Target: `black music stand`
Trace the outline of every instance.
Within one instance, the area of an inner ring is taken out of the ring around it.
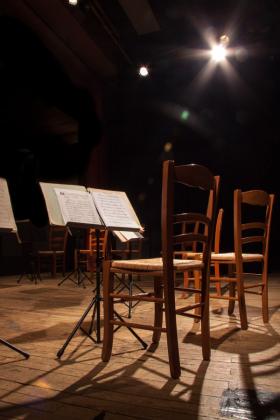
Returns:
[[[1,338],[0,339],[0,344],[2,344],[15,351],[22,355],[27,359],[31,356],[26,352],[20,349],[13,345],[9,342]]]
[[[91,339],[94,343],[99,344],[101,343],[100,332],[100,303],[103,299],[101,295],[101,267],[102,259],[100,256],[99,247],[100,229],[96,228],[95,230],[96,238],[96,278],[96,286],[94,290],[94,295],[90,303],[79,320],[61,348],[57,353],[57,357],[60,358],[63,354],[66,348],[78,330],[81,329],[86,336]],[[88,314],[93,307],[92,319],[89,330],[87,332],[82,326],[82,324]],[[144,349],[147,348],[147,344],[138,336],[133,329],[129,327],[129,331],[133,334],[142,345]],[[116,317],[117,317],[121,320],[123,320],[118,313],[114,312]],[[92,333],[95,328],[96,338],[92,337]],[[96,317],[96,324],[94,329],[94,323]]]
[[[22,261],[21,273],[18,279],[17,278],[17,283],[20,283],[25,277],[36,284],[42,280],[38,272],[36,258],[36,254],[34,250],[34,237],[33,228],[30,219],[25,219],[23,220],[16,220],[16,223],[20,240],[21,252],[21,263]]]

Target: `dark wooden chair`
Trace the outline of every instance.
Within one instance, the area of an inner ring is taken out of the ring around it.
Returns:
[[[162,188],[162,208],[161,212],[162,228],[162,257],[156,258],[129,260],[105,260],[103,266],[104,327],[104,334],[102,356],[103,361],[108,361],[111,356],[113,341],[113,331],[114,325],[153,331],[153,343],[158,344],[162,332],[166,331],[170,370],[172,378],[178,378],[181,372],[179,356],[176,319],[176,315],[182,315],[201,320],[202,347],[203,357],[206,361],[210,359],[209,295],[209,275],[211,247],[217,197],[216,184],[216,179],[207,168],[199,165],[182,165],[176,166],[173,161],[165,161],[163,165]],[[142,324],[125,321],[115,310],[115,304],[121,300],[149,302],[154,302],[154,324]],[[145,295],[132,295],[118,292],[114,290],[114,274],[150,276],[154,277],[154,285],[153,292]],[[207,192],[207,201],[210,192],[210,198],[207,213],[186,212],[186,196],[181,189],[189,191],[189,187],[201,189]],[[174,251],[181,248],[184,243],[198,242],[203,244],[202,260],[187,260],[174,258]],[[177,273],[181,273],[196,270],[201,272],[201,288],[185,288],[177,286],[174,280]],[[189,291],[200,296],[199,302],[181,307],[176,307],[175,296],[177,291]],[[186,234],[176,233],[177,226],[186,221],[191,226],[200,225],[199,231],[190,231]],[[178,214],[175,205],[177,196],[184,207]],[[198,315],[191,312],[197,307],[201,307],[201,313]],[[165,314],[165,325],[163,328],[163,310]],[[180,191],[176,190],[180,185]]]
[[[57,271],[59,267],[64,277],[66,270],[66,250],[68,235],[68,229],[63,226],[49,226],[48,239],[48,245],[46,249],[42,249],[37,251],[37,266],[39,278],[41,275],[42,265],[47,264],[50,270],[52,277],[56,277]]]
[[[264,323],[267,323],[269,318],[268,313],[268,254],[272,212],[274,201],[274,195],[261,190],[242,191],[238,189],[234,191],[234,251],[223,253],[218,252],[212,253],[211,260],[217,267],[216,274],[210,278],[216,282],[224,282],[228,283],[229,292],[227,295],[223,294],[218,290],[218,294],[211,294],[211,298],[226,299],[229,301],[229,314],[233,314],[235,303],[238,300],[240,313],[241,329],[247,329],[248,325],[245,300],[245,293],[250,293],[257,294],[262,296],[262,313]],[[251,273],[262,279],[256,283],[251,283],[245,284],[244,279],[246,272],[245,266],[253,263],[255,267],[255,272]],[[228,268],[228,275],[221,276],[219,266],[225,264]]]

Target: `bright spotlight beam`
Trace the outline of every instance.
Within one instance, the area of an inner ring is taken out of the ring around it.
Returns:
[[[211,51],[211,55],[213,60],[216,62],[220,62],[224,60],[226,58],[227,54],[226,48],[222,45],[221,44],[214,46]]]

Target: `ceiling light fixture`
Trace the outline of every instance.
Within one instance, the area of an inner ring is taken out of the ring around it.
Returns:
[[[211,53],[212,59],[216,62],[220,62],[224,60],[226,58],[227,54],[226,48],[222,44],[218,44],[212,48]]]
[[[147,77],[149,75],[149,71],[147,67],[145,66],[141,66],[139,69],[139,75],[142,77]]]

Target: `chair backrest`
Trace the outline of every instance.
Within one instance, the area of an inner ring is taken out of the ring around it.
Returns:
[[[223,208],[220,208],[218,212],[215,229],[214,240],[214,252],[219,254],[220,250],[221,235],[222,227],[223,215],[224,211]]]
[[[162,251],[164,270],[168,276],[172,276],[173,268],[173,254],[176,249],[182,249],[186,244],[191,246],[194,242],[202,244],[202,260],[205,268],[203,277],[205,273],[209,272],[212,242],[213,238],[213,227],[215,224],[219,178],[214,176],[206,167],[199,165],[192,164],[188,165],[175,165],[174,161],[165,161],[163,165],[162,192]],[[196,212],[184,212],[190,207],[190,203],[186,203],[184,196],[180,190],[180,199],[187,208],[179,213],[175,213],[176,189],[176,184],[182,184],[187,192],[190,187],[206,191],[206,198],[207,215],[204,211]],[[181,225],[186,222],[190,227],[186,233],[176,232],[176,225]]]
[[[62,226],[50,226],[49,229],[49,250],[54,251],[66,251],[67,242],[68,236],[68,230],[66,227]]]
[[[219,252],[215,250],[216,248],[216,243],[217,245],[219,250],[220,243],[220,239],[221,227],[222,223],[223,209],[220,209],[218,214],[215,231],[214,252]],[[199,245],[197,242],[193,242],[188,244],[184,243],[180,246],[182,246],[182,251],[200,252],[199,251]],[[204,204],[207,204],[206,216],[210,212],[213,204],[213,199],[214,199],[212,190],[209,190],[208,200],[209,201]],[[187,233],[189,228],[189,223],[183,221],[181,231],[183,233]],[[216,195],[218,195],[220,183],[220,178],[219,176],[215,176],[216,190]],[[198,222],[194,225],[193,233],[198,233],[200,228],[200,223]]]
[[[272,211],[275,197],[274,194],[269,194],[265,191],[259,190],[242,191],[239,189],[234,190],[234,244],[236,256],[241,260],[242,251],[244,252],[246,246],[255,246],[259,245],[259,250],[256,252],[261,252],[264,256],[265,263],[267,263],[268,255],[269,242],[271,226]]]

